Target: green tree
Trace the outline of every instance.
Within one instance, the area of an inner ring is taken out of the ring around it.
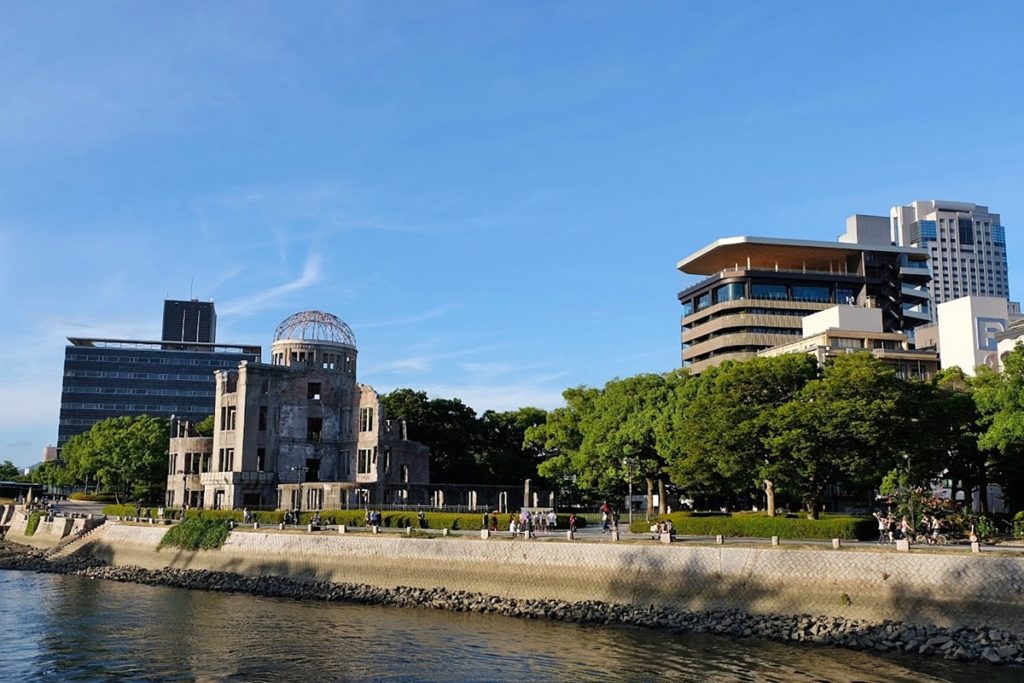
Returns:
[[[475,455],[479,440],[479,425],[475,411],[457,398],[453,399],[438,398],[430,400],[425,392],[402,387],[381,397],[386,418],[406,420],[408,437],[412,440],[425,444],[430,448],[431,480],[447,483],[472,483],[478,480]]]
[[[978,368],[976,376],[971,382],[974,397],[980,416],[979,448],[991,459],[991,473],[1003,486],[1011,502],[1019,507],[1024,506],[1024,345],[1018,344],[1004,359],[1002,373],[997,374],[983,367]],[[984,490],[988,482],[987,475],[974,482]],[[987,495],[981,495],[982,501],[987,502]]]
[[[15,466],[11,460],[4,460],[0,465],[0,480],[13,481],[21,477],[22,475],[21,471]]]
[[[211,414],[206,417],[195,425],[195,431],[198,436],[208,437],[212,437],[214,433],[215,421],[215,417]]]
[[[502,412],[486,411],[479,420],[479,447],[476,456],[477,471],[483,482],[493,484],[522,482],[527,479],[537,479],[537,469],[543,449],[535,445],[526,446],[524,438],[527,430],[546,423],[546,411],[531,406],[515,410]]]
[[[118,503],[146,496],[159,497],[158,493],[166,484],[166,474],[169,424],[166,419],[143,415],[135,417],[114,417],[95,423],[89,431],[69,439],[62,452],[70,475],[80,482],[87,476],[96,478],[105,489],[113,493]]]
[[[668,476],[665,469],[666,462],[658,446],[658,428],[674,382],[683,375],[679,373],[667,374],[643,374],[608,382],[595,399],[592,410],[581,421],[582,442],[575,462],[581,478],[603,492],[610,492],[621,488],[628,475],[636,472],[647,484],[648,510],[653,509],[653,497],[656,486],[659,494],[659,514],[664,514],[667,500],[665,486]]]
[[[31,475],[31,482],[34,483],[44,484],[53,487],[63,487],[70,486],[76,483],[65,465],[59,462],[54,461],[52,462],[44,462],[32,470]]]
[[[586,466],[586,457],[580,455],[580,448],[583,442],[582,424],[594,409],[594,404],[601,392],[595,388],[583,386],[563,390],[562,395],[566,405],[548,412],[544,423],[527,429],[524,435],[524,447],[536,450],[544,459],[538,467],[538,473],[554,485],[562,495],[568,495],[570,500],[577,500],[581,497],[592,499],[599,494],[588,483],[581,482],[579,474]]]
[[[883,474],[897,465],[902,444],[900,439],[902,387],[893,370],[866,352],[837,357],[826,365],[821,378],[808,382],[794,398],[774,411],[767,444],[773,459],[767,470],[769,478],[782,482],[802,499],[810,517],[817,517],[826,487],[841,482],[851,486],[875,485]]]
[[[766,445],[775,411],[790,401],[818,373],[816,361],[806,354],[787,354],[782,356],[757,358],[742,362],[728,362],[704,372],[696,379],[678,387],[670,401],[666,435],[664,441],[673,481],[688,490],[732,497],[732,493],[745,491],[754,486],[763,487],[769,516],[775,514],[775,487],[773,453]]]
[[[917,441],[917,449],[907,449],[914,454],[912,482],[915,486],[926,483],[928,479],[947,478],[952,481],[951,500],[956,500],[958,490],[962,487],[966,494],[964,499],[969,500],[971,491],[987,479],[989,453],[979,447],[979,439],[982,429],[975,394],[978,383],[998,382],[998,376],[985,368],[983,372],[993,376],[985,379],[968,377],[958,366],[939,372],[932,384],[934,393],[930,408],[922,410],[929,422],[909,437]]]

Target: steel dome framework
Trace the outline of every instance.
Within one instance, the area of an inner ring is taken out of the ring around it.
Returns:
[[[356,347],[356,341],[352,330],[343,320],[329,313],[318,311],[304,311],[289,316],[277,326],[274,336],[274,342],[292,340],[337,344]]]

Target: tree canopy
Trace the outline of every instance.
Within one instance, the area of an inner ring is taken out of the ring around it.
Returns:
[[[406,420],[408,437],[430,447],[431,480],[443,483],[467,483],[521,484],[526,478],[536,478],[540,451],[538,447],[524,445],[524,434],[529,428],[545,423],[546,412],[537,408],[527,407],[505,412],[489,411],[478,417],[475,411],[457,398],[429,398],[425,392],[402,387],[382,396],[381,401],[388,419]]]
[[[11,460],[4,460],[0,465],[0,480],[9,481],[19,480],[22,476],[22,472],[15,466]]]
[[[74,480],[83,481],[87,477],[96,480],[120,502],[146,497],[158,497],[157,492],[165,487],[166,481],[169,424],[166,419],[143,415],[135,417],[114,417],[94,424],[89,431],[70,438],[61,451],[68,475]]]
[[[1002,374],[979,367],[972,378],[954,367],[927,381],[906,378],[868,352],[846,354],[819,366],[810,355],[796,354],[726,362],[693,378],[684,371],[611,380],[601,388],[581,386],[564,391],[565,406],[548,412],[545,423],[526,430],[525,441],[544,455],[538,471],[566,492],[591,502],[622,493],[628,480],[625,463],[634,463],[641,477],[664,494],[668,488],[707,507],[765,505],[774,514],[776,495],[817,515],[827,495],[870,502],[885,477],[917,487],[941,480],[953,481],[953,497],[995,481],[1003,485],[1012,505],[1024,507],[1024,349],[1022,345],[1009,356]]]

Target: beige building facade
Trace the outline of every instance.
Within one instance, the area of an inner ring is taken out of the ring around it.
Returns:
[[[169,507],[185,501],[191,506],[214,509],[267,508],[310,510],[354,506],[371,502],[400,502],[402,486],[429,483],[428,448],[407,439],[404,422],[388,420],[376,390],[356,382],[357,351],[353,334],[344,321],[324,312],[308,311],[287,318],[276,330],[269,364],[242,361],[236,369],[216,372],[216,401],[213,437],[195,437],[193,425],[172,424],[167,500]]]
[[[802,319],[803,339],[762,351],[758,355],[770,357],[791,353],[805,353],[814,355],[820,365],[824,365],[828,360],[841,355],[858,352],[868,352],[895,370],[897,375],[904,378],[929,379],[939,371],[939,354],[933,350],[921,350],[912,347],[906,334],[883,331],[881,309],[843,305],[833,307],[808,316]]]

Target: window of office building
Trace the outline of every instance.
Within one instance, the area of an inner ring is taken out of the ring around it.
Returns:
[[[770,283],[753,283],[751,289],[753,298],[762,299],[773,299],[784,300],[788,298],[786,286],[782,284]]]
[[[714,290],[714,301],[718,303],[736,300],[741,300],[745,298],[744,285],[741,283],[731,283],[720,286]]]
[[[374,409],[370,407],[360,409],[360,432],[368,432],[373,430],[373,417]]]
[[[835,303],[840,304],[856,304],[856,290],[849,287],[836,287],[836,294]]]
[[[794,285],[792,288],[792,295],[794,300],[828,302],[830,295],[829,287],[825,286],[801,285]]]
[[[698,311],[703,310],[711,306],[711,294],[712,293],[708,292],[697,297],[696,302],[696,310]]]

